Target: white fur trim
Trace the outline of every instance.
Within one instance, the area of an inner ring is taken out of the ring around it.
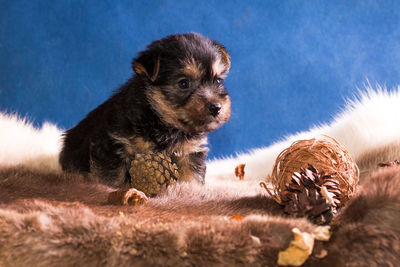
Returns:
[[[383,146],[397,142],[400,144],[400,87],[390,93],[384,88],[379,87],[375,90],[369,87],[364,91],[358,93],[358,97],[354,100],[349,100],[345,109],[333,119],[332,123],[316,126],[307,131],[288,136],[282,140],[268,147],[258,148],[223,159],[216,159],[207,162],[207,168],[206,181],[214,183],[223,183],[226,178],[234,179],[234,170],[237,165],[245,162],[245,179],[264,180],[267,175],[271,173],[273,165],[278,154],[296,140],[316,137],[323,134],[333,137],[346,148],[355,160],[364,152]],[[0,113],[0,166],[12,166],[23,165],[30,168],[48,172],[60,172],[61,170],[58,160],[58,156],[61,146],[62,131],[55,125],[45,122],[41,128],[36,128],[28,121],[15,115]]]
[[[322,135],[327,135],[334,138],[347,149],[355,161],[364,152],[396,142],[400,143],[400,86],[394,92],[388,92],[386,89],[378,86],[375,90],[369,86],[365,91],[359,91],[358,96],[355,100],[348,100],[346,108],[338,115],[333,119],[332,123],[316,126],[307,131],[288,136],[281,141],[275,143],[268,147],[254,149],[246,153],[241,153],[234,156],[223,159],[217,159],[207,162],[207,170],[206,181],[220,178],[234,177],[234,169],[239,164],[246,164],[245,171],[245,179],[250,179],[263,180],[271,173],[276,158],[280,152],[289,146],[296,140],[308,139]]]
[[[28,168],[35,169],[46,172],[57,172],[62,171],[58,162],[58,156],[61,145],[61,139],[62,131],[55,125],[45,122],[41,128],[36,128],[29,122],[26,119],[18,117],[18,115],[0,113],[0,166],[5,167],[23,165]]]

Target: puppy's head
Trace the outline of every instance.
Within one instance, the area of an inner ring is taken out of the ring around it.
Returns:
[[[227,75],[230,67],[230,59],[226,50],[221,44],[194,33],[172,35],[154,42],[149,45],[147,50],[140,53],[138,58],[133,61],[133,67],[135,71],[146,83],[146,96],[152,108],[158,115],[164,123],[189,133],[209,132],[219,127],[230,118],[230,108],[231,102],[224,85],[224,79]]]

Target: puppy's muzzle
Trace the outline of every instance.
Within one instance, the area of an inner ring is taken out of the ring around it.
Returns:
[[[222,107],[220,103],[208,103],[207,106],[207,108],[210,114],[214,117],[218,116],[220,112]]]

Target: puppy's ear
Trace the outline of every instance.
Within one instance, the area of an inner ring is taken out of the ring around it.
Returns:
[[[218,42],[214,41],[213,42],[213,43],[217,48],[221,56],[221,60],[222,62],[225,66],[227,71],[230,69],[231,65],[231,63],[229,54],[224,46]]]
[[[141,53],[139,57],[135,59],[132,63],[133,70],[139,75],[147,77],[151,82],[154,82],[157,78],[159,72],[160,66],[160,56],[155,55],[148,53]]]

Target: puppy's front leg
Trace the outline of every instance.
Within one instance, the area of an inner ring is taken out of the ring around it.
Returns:
[[[207,155],[207,151],[196,152],[182,157],[177,158],[177,161],[181,177],[180,176],[180,181],[185,182],[190,182],[195,181],[204,184],[205,180],[206,167],[205,160]]]

